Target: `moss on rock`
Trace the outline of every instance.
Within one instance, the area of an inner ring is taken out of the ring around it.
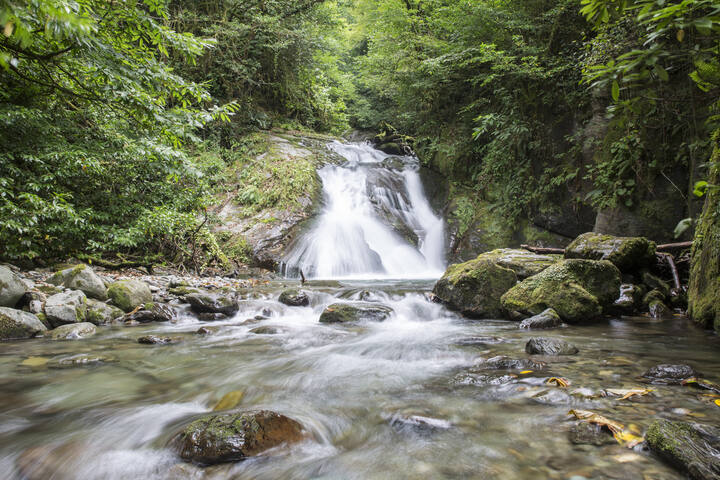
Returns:
[[[391,308],[381,304],[366,302],[355,302],[351,304],[341,303],[330,304],[322,313],[319,320],[322,323],[345,323],[359,321],[383,321],[390,317],[393,312]]]
[[[107,290],[108,295],[116,306],[126,312],[130,312],[136,307],[152,301],[152,294],[147,284],[138,280],[121,280],[111,284]]]
[[[651,450],[676,467],[688,473],[693,480],[707,480],[720,478],[720,430],[715,427],[661,420],[655,422],[650,426],[646,435],[646,441]]]
[[[497,264],[495,259],[486,253],[473,260],[467,262],[450,266],[442,277],[435,285],[433,293],[452,310],[458,311],[464,315],[473,318],[498,318],[502,316],[500,297],[517,283],[517,274],[511,269]]]
[[[619,237],[591,232],[587,232],[577,237],[566,249],[565,258],[572,258],[594,260],[607,260],[611,262],[622,271],[633,271],[650,265],[655,262],[655,243],[643,237]]]
[[[601,315],[603,308],[611,306],[618,295],[620,284],[620,272],[610,261],[598,261],[575,259],[568,259],[556,264],[536,275],[528,278],[512,288],[501,297],[502,307],[508,312],[518,312],[527,316],[536,315],[548,308],[553,308],[564,321],[575,323]]]

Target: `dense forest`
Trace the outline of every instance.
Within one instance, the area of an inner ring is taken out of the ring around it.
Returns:
[[[0,416],[0,469],[9,480],[404,478],[720,480],[720,335],[720,1],[700,0],[0,0]]]

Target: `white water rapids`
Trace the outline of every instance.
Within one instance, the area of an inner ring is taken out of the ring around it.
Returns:
[[[309,278],[437,278],[445,268],[444,249],[444,227],[442,218],[434,214],[423,191],[417,159],[410,157],[393,157],[373,148],[367,144],[345,144],[334,142],[328,146],[348,161],[341,165],[327,165],[318,171],[323,186],[324,208],[309,231],[296,240],[285,257],[283,268],[285,275],[299,276],[299,269]]]

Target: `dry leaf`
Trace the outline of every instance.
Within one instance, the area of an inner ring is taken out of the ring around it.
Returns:
[[[623,424],[609,419],[592,411],[582,410],[570,410],[567,414],[573,415],[579,420],[599,425],[606,428],[612,433],[614,438],[621,444],[629,448],[632,448],[643,441],[643,437],[639,436],[632,432],[633,428],[626,429]]]
[[[533,370],[523,370],[525,371],[521,371],[520,374],[524,374],[533,373]]]
[[[48,359],[43,357],[30,357],[26,359],[20,364],[23,366],[37,367],[46,365],[48,363]]]
[[[570,385],[570,381],[564,378],[560,377],[551,377],[544,383],[549,384],[555,383],[557,387],[563,388],[567,387]]]
[[[236,407],[240,402],[244,396],[244,391],[232,391],[223,396],[221,400],[218,403],[213,409],[213,411],[228,410]]]
[[[652,392],[652,389],[642,388],[635,389],[605,389],[605,392],[617,396],[621,396],[620,400],[624,400],[629,398],[633,396],[643,396],[648,394]]]
[[[694,386],[712,391],[720,394],[720,385],[713,383],[701,378],[696,377],[692,377],[681,381],[682,385]]]

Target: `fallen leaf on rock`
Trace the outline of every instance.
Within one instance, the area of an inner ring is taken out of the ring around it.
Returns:
[[[23,366],[27,366],[34,367],[43,366],[47,364],[48,363],[48,359],[43,357],[30,357],[21,362],[22,367]]]
[[[629,398],[633,396],[643,396],[648,394],[655,390],[651,389],[645,388],[638,388],[636,389],[605,389],[606,393],[621,397],[620,400],[624,400]]]
[[[720,385],[713,383],[701,378],[696,377],[692,377],[681,381],[682,385],[689,386],[693,386],[713,391],[720,394]]]
[[[716,399],[714,402],[716,405],[720,407],[720,399]]]
[[[623,424],[609,419],[592,411],[582,410],[570,410],[567,414],[573,415],[579,420],[599,425],[606,428],[612,433],[614,438],[621,444],[629,448],[631,448],[642,442],[643,438],[633,433],[634,428],[628,428],[627,430]]]
[[[533,370],[523,370],[525,371],[521,371],[520,374],[524,374],[533,373]]]
[[[564,378],[560,377],[552,377],[545,381],[546,384],[551,384],[555,383],[557,387],[563,388],[567,387],[570,385],[570,381]]]

